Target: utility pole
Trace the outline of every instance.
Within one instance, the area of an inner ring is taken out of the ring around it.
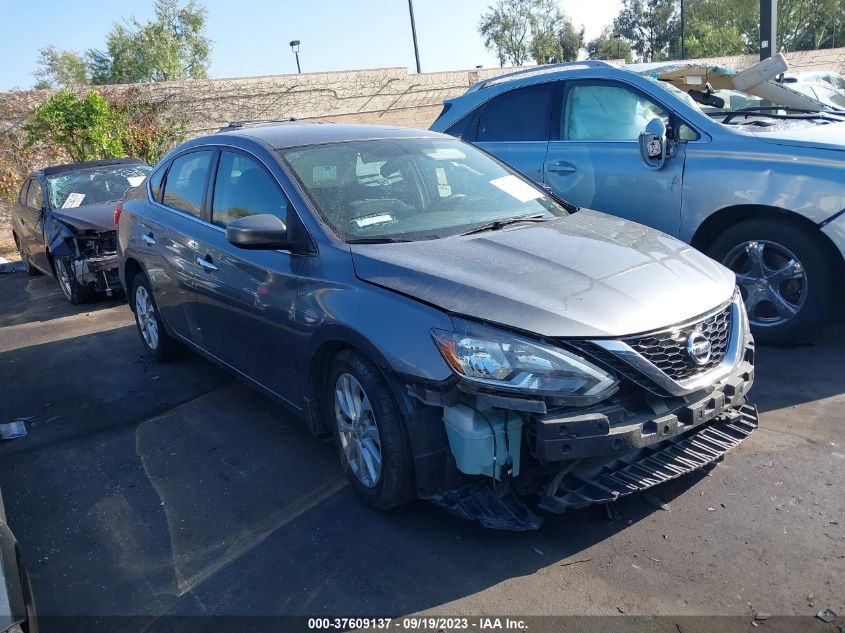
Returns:
[[[408,0],[413,41],[416,64],[416,70],[418,74],[421,73],[420,59],[419,54],[415,24],[413,5],[413,0]]]
[[[683,61],[686,57],[685,44],[685,9],[684,0],[680,0],[680,11],[681,33],[681,58]]]
[[[760,60],[762,61],[771,57],[777,50],[777,0],[760,0]]]
[[[299,61],[300,40],[292,40],[289,44],[296,57],[297,69],[298,73],[301,73],[300,60]]]

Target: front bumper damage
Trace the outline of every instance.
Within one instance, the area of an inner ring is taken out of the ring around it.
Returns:
[[[77,228],[58,220],[53,220],[45,225],[48,235],[48,247],[55,260],[70,263],[69,271],[74,274],[79,285],[93,291],[111,296],[114,292],[122,289],[118,274],[119,264],[116,249],[116,231],[96,231],[89,229]]]
[[[474,411],[491,425],[491,439],[485,448],[472,454],[476,461],[466,460],[467,447],[455,444],[454,429],[439,442],[427,436],[424,455],[415,450],[419,496],[464,518],[477,520],[488,527],[510,530],[536,529],[543,520],[527,505],[532,498],[540,509],[554,513],[610,502],[692,472],[717,461],[748,437],[758,424],[757,409],[746,400],[754,379],[754,343],[748,333],[744,310],[733,312],[731,332],[724,340],[725,362],[685,380],[665,387],[631,364],[622,365],[599,352],[589,357],[615,373],[619,379],[619,390],[607,399],[590,406],[574,406],[548,399],[529,400],[490,392],[469,393],[454,382],[439,389],[432,385],[407,385],[409,395],[430,411],[425,422],[416,427],[429,429],[438,410],[445,426],[450,426],[450,418]],[[465,464],[475,465],[486,453],[489,463],[471,472]],[[498,421],[503,441],[499,441],[493,426]],[[512,428],[518,428],[520,442],[515,442]]]

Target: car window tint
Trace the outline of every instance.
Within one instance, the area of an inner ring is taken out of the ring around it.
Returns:
[[[214,224],[224,227],[233,220],[250,215],[261,214],[272,214],[287,222],[288,202],[270,175],[260,163],[241,154],[224,151],[221,155],[216,176],[212,209],[212,220]]]
[[[149,176],[150,189],[153,199],[157,201],[161,201],[161,188],[164,174],[166,170],[164,166],[159,168]]]
[[[548,141],[552,106],[556,82],[549,82],[509,91],[492,99],[483,112],[480,118],[477,141],[482,142],[511,141]]]
[[[669,113],[661,107],[638,93],[623,86],[599,84],[573,85],[568,91],[561,129],[564,130],[563,138],[570,140],[636,140],[652,118],[662,118],[669,127]]]
[[[32,179],[27,194],[26,206],[39,211],[43,206],[43,198],[42,189],[38,181]]]
[[[203,195],[206,186],[208,169],[213,152],[209,150],[189,153],[174,159],[166,179],[164,190],[163,204],[199,217]]]
[[[27,191],[29,186],[32,181],[28,180],[24,182],[19,195],[19,203],[26,206],[27,195]]]

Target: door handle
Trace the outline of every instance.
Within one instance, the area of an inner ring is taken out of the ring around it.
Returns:
[[[217,271],[218,267],[211,261],[207,255],[206,258],[198,257],[196,259],[196,263],[208,272]]]
[[[157,243],[152,233],[148,233],[148,234],[141,235],[144,242],[145,242],[147,246],[153,246]]]
[[[547,171],[558,173],[571,173],[576,171],[576,166],[570,162],[562,161],[555,161],[548,164]]]

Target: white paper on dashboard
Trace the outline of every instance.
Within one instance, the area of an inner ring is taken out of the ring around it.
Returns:
[[[392,216],[385,214],[380,215],[372,216],[357,219],[355,220],[356,224],[360,227],[364,227],[380,223],[388,222],[392,221]]]
[[[540,198],[545,195],[529,185],[514,175],[509,175],[489,181],[490,183],[521,202],[526,202]]]
[[[61,208],[74,208],[79,207],[86,195],[82,193],[70,193]]]
[[[145,176],[134,176],[130,177],[127,177],[128,183],[129,181],[130,186],[135,187],[139,186],[143,181],[145,178]]]

